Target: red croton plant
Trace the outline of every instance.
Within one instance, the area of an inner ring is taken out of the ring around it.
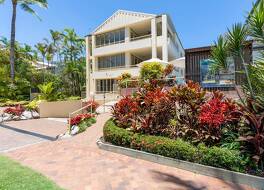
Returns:
[[[119,126],[119,127],[126,128],[131,126],[132,120],[133,119],[135,118],[137,113],[138,113],[140,108],[138,102],[134,98],[127,96],[122,99],[116,104],[112,107],[112,113],[115,119],[115,120]]]
[[[220,141],[221,140],[221,136],[222,128],[225,124],[238,122],[240,118],[239,114],[235,112],[238,111],[238,106],[235,102],[230,99],[224,97],[224,94],[218,91],[214,91],[212,95],[207,102],[202,105],[201,108],[199,116],[200,128],[201,128],[200,133],[203,142],[205,142],[208,144],[214,144]]]
[[[88,113],[86,114],[80,114],[70,119],[70,124],[71,126],[80,124],[83,120],[88,119],[94,117],[94,114],[90,114]]]
[[[25,110],[23,106],[22,105],[18,105],[14,107],[9,107],[4,110],[4,113],[6,113],[10,114],[14,116],[21,116],[22,114]]]

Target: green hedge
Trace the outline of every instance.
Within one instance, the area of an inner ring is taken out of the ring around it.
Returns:
[[[215,147],[207,147],[203,144],[199,144],[197,147],[188,142],[178,139],[175,140],[164,137],[158,136],[153,136],[136,133],[117,127],[112,119],[111,119],[106,122],[104,129],[104,139],[105,141],[115,145],[139,150],[151,153],[173,158],[202,164],[236,171],[245,172],[245,163],[240,155],[240,151],[230,150],[225,148]]]

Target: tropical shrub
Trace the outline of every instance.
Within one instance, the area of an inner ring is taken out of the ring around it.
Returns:
[[[38,109],[39,103],[42,102],[36,99],[35,99],[33,100],[25,106],[26,109],[30,111],[37,111]]]
[[[145,135],[138,133],[134,133],[125,129],[119,128],[111,118],[106,123],[103,130],[104,136],[104,140],[115,145],[120,146],[131,148],[151,153],[173,158],[199,163],[211,166],[214,166],[231,170],[244,172],[246,163],[241,156],[239,151],[233,150],[229,150],[225,148],[213,147],[208,147],[202,144],[195,146],[190,143],[183,140],[179,139],[174,140],[166,137],[157,136]]]
[[[264,62],[264,56],[261,56],[263,57],[258,59],[254,64],[250,64],[248,65],[249,77],[250,77],[253,90],[255,96],[258,97],[264,98]],[[245,87],[243,88],[246,93],[246,94],[250,94],[249,90],[249,86],[250,85],[246,84],[242,87]]]
[[[83,132],[89,127],[93,124],[96,123],[96,119],[94,117],[90,117],[92,118],[85,119],[78,125],[79,129],[79,133]]]
[[[199,84],[191,81],[187,81],[185,85],[179,85],[173,88],[169,91],[171,99],[175,104],[173,120],[170,121],[170,126],[167,132],[171,138],[175,138],[179,137],[188,140],[192,141],[194,143],[200,142],[199,137],[199,115],[201,107],[204,103],[206,99],[205,96],[206,92],[201,88]]]
[[[160,88],[156,88],[156,89],[148,91],[139,91],[135,96],[135,98],[140,106],[141,110],[141,111],[133,121],[132,126],[133,130],[138,132],[142,132],[146,134],[163,134],[165,129],[167,128],[168,122],[172,117],[172,112],[174,105],[174,103],[172,102],[168,93],[166,90]]]
[[[222,135],[222,129],[224,125],[231,124],[237,124],[240,118],[239,114],[234,113],[238,110],[238,108],[237,104],[230,99],[225,98],[223,93],[216,91],[217,92],[213,92],[213,94],[211,98],[205,103],[201,106],[201,108],[199,116],[199,121],[201,125],[200,128],[201,128],[199,133],[200,135],[201,141],[209,145],[213,145],[218,143],[221,139]]]
[[[264,105],[262,101],[257,99],[252,99],[248,97],[245,105],[241,104],[241,106],[240,104],[241,110],[236,112],[240,114],[246,119],[245,127],[241,129],[241,135],[239,138],[240,141],[245,143],[244,144],[243,148],[252,155],[252,159],[258,164],[260,165],[261,170],[263,170],[264,168]]]
[[[79,133],[83,132],[89,127],[93,124],[96,123],[95,115],[93,114],[87,113],[89,114],[81,114],[77,115],[69,120],[69,123],[72,130],[73,125],[74,126],[78,126],[79,129],[78,132]]]
[[[118,86],[121,88],[133,88],[138,87],[138,79],[135,77],[131,77],[133,76],[129,73],[125,72],[126,73],[122,73],[121,76],[119,76],[117,80],[118,82]]]
[[[91,114],[87,113],[89,114],[80,114],[70,119],[70,125],[76,125],[80,124],[83,120],[89,119],[95,116],[93,115],[95,114]]]
[[[143,63],[140,71],[140,79],[144,81],[149,81],[154,79],[158,79],[162,78],[164,71],[164,69],[161,63],[155,62],[151,63]]]
[[[22,114],[25,110],[23,106],[22,105],[18,105],[14,107],[9,107],[4,110],[4,113],[10,114],[14,116],[21,116]]]
[[[115,120],[119,127],[126,128],[127,128],[131,127],[132,123],[132,121],[136,119],[138,113],[140,108],[138,103],[134,98],[127,96],[122,99],[112,107],[112,114]]]
[[[53,101],[57,99],[57,95],[58,95],[55,88],[53,86],[53,82],[48,82],[50,83],[42,84],[38,85],[38,87],[40,91],[41,95],[40,93],[40,99],[49,101]]]

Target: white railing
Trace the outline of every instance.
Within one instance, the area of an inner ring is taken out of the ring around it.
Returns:
[[[107,71],[111,70],[109,71],[113,70],[124,69],[131,68],[135,68],[138,66],[136,65],[130,65],[128,66],[124,66],[110,67],[100,68],[96,68],[95,71],[104,71],[109,70]]]
[[[151,34],[146,34],[148,35],[145,35],[134,37],[131,38],[131,41],[134,41],[142,39],[149,38],[151,37]]]

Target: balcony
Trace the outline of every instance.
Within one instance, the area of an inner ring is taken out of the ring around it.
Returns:
[[[127,42],[119,44],[114,44],[107,46],[96,48],[95,48],[93,52],[93,56],[97,56],[95,57],[101,56],[119,53],[122,52],[133,51],[142,49],[151,48],[152,46],[151,35],[143,35],[145,36],[140,36],[132,38]],[[162,47],[163,43],[162,36],[158,36],[157,39],[157,47]]]
[[[145,35],[138,36],[132,37],[131,36],[131,41],[135,41],[148,38],[151,38],[151,34],[147,34]]]
[[[130,66],[115,67],[105,68],[100,68],[100,70],[97,69],[91,74],[93,79],[105,79],[118,78],[122,73],[127,72],[131,74],[133,76],[138,76],[139,72],[139,67],[135,66],[137,65],[132,65]]]

